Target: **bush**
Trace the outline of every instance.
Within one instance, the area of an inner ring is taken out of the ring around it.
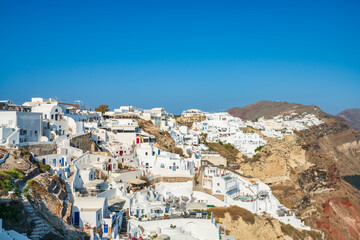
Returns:
[[[24,176],[23,172],[18,169],[14,168],[9,169],[11,170],[6,170],[2,171],[5,172],[5,173],[10,175],[12,177],[18,179],[22,179]]]
[[[0,218],[1,218],[6,221],[6,220],[15,221],[19,221],[20,211],[17,207],[11,205],[9,206],[4,205],[0,205]]]
[[[39,167],[41,171],[45,172],[49,170],[50,170],[51,166],[47,164],[44,165],[43,163],[39,162],[37,163],[38,169]]]
[[[256,152],[260,151],[263,147],[264,146],[260,146],[256,148],[255,151]]]
[[[12,181],[11,180],[12,178],[21,179],[24,177],[24,174],[19,170],[15,168],[13,168],[9,170],[4,170],[0,171],[0,190],[5,190],[9,191],[13,189]]]

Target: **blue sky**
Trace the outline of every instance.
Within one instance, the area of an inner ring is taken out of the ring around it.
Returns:
[[[189,108],[197,108],[209,111],[219,111],[238,106],[243,106],[262,100],[277,100],[317,105],[327,112],[335,114],[347,108],[360,108],[360,1],[172,1],[0,1],[0,99],[9,99],[16,103],[22,103],[33,97],[56,97],[60,100],[71,102],[81,99],[87,105],[109,104],[112,109],[122,105],[132,105],[144,108],[163,106],[170,112],[177,113]]]

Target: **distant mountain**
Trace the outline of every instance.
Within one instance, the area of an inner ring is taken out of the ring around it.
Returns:
[[[355,129],[360,131],[360,109],[348,109],[343,111],[340,113],[336,115],[339,116],[342,118]]]
[[[247,106],[242,107],[238,107],[232,108],[226,111],[231,115],[246,120],[253,120],[259,118],[261,115],[265,118],[271,118],[279,115],[293,113],[304,113],[302,112],[312,113],[318,115],[325,115],[325,113],[320,110],[321,109],[314,105],[305,105],[294,103],[283,102],[277,101],[267,101],[263,100]]]

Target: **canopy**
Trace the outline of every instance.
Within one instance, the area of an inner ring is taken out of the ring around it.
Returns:
[[[140,179],[136,179],[132,181],[130,181],[130,184],[137,185],[145,184],[147,182],[145,181]]]

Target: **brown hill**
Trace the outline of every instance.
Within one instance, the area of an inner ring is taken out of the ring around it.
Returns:
[[[348,109],[343,111],[340,113],[336,115],[339,116],[342,118],[348,123],[355,129],[360,131],[360,109]]]
[[[360,191],[340,178],[345,175],[360,175],[360,132],[352,128],[343,118],[324,113],[317,107],[313,105],[307,106],[293,103],[262,101],[242,108],[235,108],[228,110],[231,115],[253,120],[261,116],[268,118],[278,115],[295,112],[300,113],[304,112],[313,113],[320,117],[325,123],[296,133],[281,140],[263,137],[267,140],[268,144],[259,151],[257,161],[246,161],[246,159],[240,159],[240,165],[245,175],[251,175],[271,185],[274,195],[286,206],[290,208],[302,219],[313,228],[326,231],[330,239],[360,239]]]
[[[263,100],[247,106],[241,107],[235,107],[226,111],[231,115],[246,120],[253,120],[258,119],[261,115],[265,118],[271,118],[278,115],[294,113],[304,113],[302,112],[312,113],[316,115],[323,115],[324,113],[317,106],[313,105],[305,105],[294,103],[283,102],[277,101],[267,101]]]

